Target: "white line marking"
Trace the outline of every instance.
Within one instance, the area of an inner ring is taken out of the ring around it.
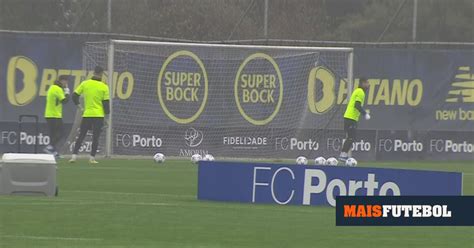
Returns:
[[[55,201],[45,202],[6,202],[0,203],[0,206],[21,205],[29,205],[27,206],[36,205],[115,205],[138,206],[177,206],[174,204],[155,202],[127,202],[105,201],[59,201],[53,200]]]
[[[194,195],[177,195],[169,194],[151,193],[131,192],[120,192],[100,191],[92,191],[74,190],[64,190],[59,192],[81,193],[87,193],[104,194],[108,194],[127,195],[141,195],[160,196],[168,197],[185,198],[196,198],[196,196]]]
[[[140,172],[147,171],[157,171],[157,168],[149,167],[150,168],[138,167],[127,167],[129,168],[121,167],[100,167],[96,166],[92,167],[81,167],[69,166],[65,165],[67,166],[60,166],[57,168],[62,169],[69,169],[88,170],[114,170],[133,171],[142,171]],[[186,171],[187,173],[190,169],[173,169],[172,171],[168,171],[164,170],[165,171],[160,170],[159,173],[173,173]]]
[[[60,237],[55,237],[39,236],[19,235],[1,235],[0,237],[6,238],[25,239],[44,240],[55,240],[74,241],[101,241],[104,239],[90,238],[80,238]]]
[[[288,212],[302,214],[300,213],[309,214],[317,214],[318,208],[308,209],[281,208],[272,208],[272,209],[260,207],[254,205],[238,206],[240,205],[230,206],[206,205],[189,205],[177,204],[155,203],[137,203],[139,204],[128,203],[124,204],[111,202],[107,203],[89,202],[55,202],[48,203],[25,203],[13,204],[15,203],[8,204],[4,204],[0,203],[0,206],[49,206],[53,205],[58,206],[76,206],[83,205],[81,206],[102,205],[108,205],[131,206],[165,207],[186,208],[194,208],[215,209],[236,210],[245,209],[249,211],[261,211],[284,212]]]
[[[165,207],[188,208],[228,209],[241,209],[270,211],[283,212],[306,213],[314,213],[326,208],[292,208],[294,207],[286,208],[280,208],[282,207],[272,208],[266,207],[265,205],[251,204],[241,204],[237,203],[234,205],[229,205],[228,203],[222,204],[217,203],[217,205],[203,205],[201,201],[197,201],[193,203],[185,204],[178,204],[158,202],[125,202],[103,201],[89,201],[85,200],[81,201],[73,200],[51,200],[53,201],[45,202],[0,202],[0,206],[16,206],[14,205],[22,206],[20,205],[29,206],[45,206],[58,205],[77,206],[81,205],[85,206],[90,205],[110,205],[133,206],[142,206]]]

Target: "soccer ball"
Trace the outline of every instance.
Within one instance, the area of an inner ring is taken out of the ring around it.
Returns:
[[[296,164],[301,165],[307,165],[308,161],[306,157],[302,156],[299,156],[296,160]]]
[[[326,159],[323,157],[318,157],[314,160],[316,166],[317,165],[325,165],[326,163]]]
[[[216,159],[210,154],[206,154],[203,159],[205,161],[213,161]]]
[[[337,166],[338,164],[338,160],[336,158],[332,157],[328,158],[326,161],[326,165]]]
[[[195,164],[199,162],[201,159],[202,161],[202,156],[198,154],[194,154],[193,156],[192,154],[191,161],[191,162]]]
[[[163,163],[165,162],[165,158],[164,154],[160,153],[156,153],[153,157],[154,161],[157,163]]]
[[[352,158],[348,158],[346,161],[346,166],[349,166],[353,167],[357,166],[357,162],[356,159]]]

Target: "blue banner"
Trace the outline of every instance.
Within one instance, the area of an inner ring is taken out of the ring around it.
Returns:
[[[198,176],[198,199],[205,200],[257,203],[263,203],[301,205],[328,205],[335,206],[335,199],[337,195],[376,196],[392,195],[396,196],[421,195],[462,195],[462,174],[457,172],[442,172],[398,169],[368,168],[363,168],[328,166],[312,166],[290,165],[255,163],[217,162],[200,162]]]
[[[474,110],[471,105],[474,101],[474,71],[473,50],[397,49],[355,48],[354,53],[354,83],[358,84],[360,76],[369,77],[370,88],[366,94],[365,106],[372,112],[372,120],[360,122],[360,129],[377,130],[411,130],[462,131],[472,132],[474,125]],[[73,88],[91,73],[83,70],[83,45],[94,38],[88,37],[21,35],[0,34],[0,121],[16,121],[19,111],[23,114],[42,114],[44,106],[44,98],[48,88],[59,75],[71,75],[70,89]],[[126,103],[144,91],[155,92],[159,66],[154,66],[150,72],[154,75],[152,82],[143,79],[140,68],[132,62],[128,71],[118,71],[113,83],[119,85],[112,94]],[[274,120],[268,123],[267,127],[279,126],[278,119],[287,119],[296,114],[294,107],[284,104],[291,99],[303,107],[308,86],[308,72],[296,68],[293,74],[302,76],[298,88],[306,90],[296,93],[293,80],[289,79],[284,80],[283,86],[286,98]],[[334,90],[335,105],[345,105],[346,84],[336,84]],[[309,113],[302,122],[303,128],[312,128],[319,115]],[[203,112],[202,118],[195,120],[201,123],[212,121],[205,113],[215,113],[210,103]],[[275,63],[282,69],[284,78],[288,65],[296,62],[277,59]],[[71,122],[74,110],[73,106],[65,105],[65,122]],[[133,61],[144,60],[148,58],[140,54],[127,54],[123,59]],[[233,90],[232,79],[238,68],[234,68],[226,82],[231,82],[228,87]],[[239,110],[229,101],[229,111],[237,115]],[[335,66],[328,66],[328,70],[339,75],[345,73],[337,71]],[[216,86],[209,86],[210,102]],[[203,68],[209,68],[213,64],[204,62]],[[174,104],[168,111],[173,111]],[[155,112],[161,116],[161,111]]]
[[[26,114],[43,116],[45,104],[45,96],[50,85],[61,75],[66,75],[70,76],[69,88],[74,89],[74,86],[79,84],[87,75],[82,69],[82,49],[85,39],[74,39],[71,37],[44,37],[24,35],[0,35],[0,118],[1,122],[8,121],[17,121],[19,114]],[[68,123],[72,122],[75,111],[73,104],[66,104],[64,107],[64,121]],[[44,122],[43,118],[39,119]]]
[[[386,49],[360,48],[355,50],[354,61],[354,72],[355,78],[365,75],[371,84],[370,89],[366,94],[365,108],[371,109],[372,120],[360,123],[360,127],[366,129],[391,130],[429,130],[472,131],[474,127],[474,111],[473,107],[474,99],[474,54],[472,50],[408,49]]]
[[[195,153],[205,154],[210,152],[217,156],[255,158],[265,157],[280,158],[294,158],[303,155],[309,158],[338,156],[345,135],[342,129],[342,111],[345,107],[348,84],[341,79],[346,73],[343,66],[329,63],[331,55],[321,53],[318,60],[325,69],[315,70],[312,56],[282,57],[269,53],[269,57],[250,60],[251,56],[264,56],[240,51],[234,67],[226,67],[227,73],[222,73],[223,60],[209,60],[205,49],[183,52],[184,48],[177,45],[163,52],[162,56],[145,56],[140,53],[117,53],[115,70],[110,87],[114,104],[113,139],[113,150],[115,154],[150,155],[155,152],[157,145],[138,140],[163,140],[159,148],[169,156],[189,156]],[[359,160],[472,160],[474,155],[474,52],[469,50],[405,49],[354,48],[354,84],[358,85],[360,76],[367,76],[371,87],[366,93],[365,108],[371,111],[371,121],[360,120],[352,154]],[[57,35],[51,36],[0,33],[0,152],[12,151],[15,142],[16,123],[20,114],[38,115],[42,124],[47,90],[59,75],[70,75],[69,88],[73,89],[92,73],[83,69],[83,57],[88,58],[85,45],[87,41],[107,40],[98,37]],[[264,103],[244,103],[245,89],[240,86],[235,89],[235,78],[247,82],[247,77],[236,77],[239,67],[244,75],[251,75],[255,68],[267,68],[269,72],[258,74],[266,76],[267,86],[277,87],[268,90],[276,95],[261,94],[262,98],[274,100],[274,108]],[[336,77],[324,83],[335,89],[326,92],[332,101],[326,108],[339,111],[319,113],[310,110],[311,102],[323,97],[308,96],[312,88],[315,92],[320,88],[313,79],[315,71]],[[202,95],[199,102],[175,101],[186,90],[165,86],[181,69],[192,74],[180,74],[203,84],[190,87],[186,92],[208,92],[205,103]],[[75,106],[70,102],[64,105],[63,121],[69,124],[74,121]],[[106,67],[105,45],[102,50],[94,46],[90,54],[100,58],[99,63]],[[199,143],[190,143],[184,138],[193,128],[199,135]],[[161,96],[167,104],[161,104],[157,88],[162,90]],[[234,96],[242,96],[240,109]],[[40,142],[47,132],[36,135]],[[306,65],[309,60],[311,64],[304,70],[300,65]],[[283,89],[281,107],[279,88]],[[275,69],[281,72],[281,82]],[[177,124],[176,120],[190,122]],[[166,97],[174,98],[166,102]]]

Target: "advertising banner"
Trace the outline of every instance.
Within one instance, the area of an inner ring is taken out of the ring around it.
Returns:
[[[233,48],[191,47],[177,44],[156,46],[134,45],[116,45],[111,90],[113,101],[112,134],[112,154],[135,155],[150,155],[160,151],[172,156],[188,156],[192,153],[212,153],[216,156],[255,158],[295,158],[301,155],[311,158],[318,156],[338,156],[345,136],[342,116],[350,89],[347,80],[348,53],[336,50],[270,49],[245,47]],[[370,87],[366,94],[365,108],[370,109],[372,117],[370,121],[361,120],[352,155],[361,160],[446,159],[473,159],[474,131],[474,77],[473,50],[354,49],[354,85],[358,86],[361,75],[369,78]],[[83,79],[90,77],[92,68],[96,65],[107,66],[107,43],[86,43],[86,39],[76,39],[66,36],[48,36],[0,34],[0,129],[4,134],[11,131],[20,114],[33,114],[42,117],[47,89],[59,75],[70,75],[70,89],[76,87]],[[75,122],[76,107],[70,102],[64,105],[64,123]],[[0,152],[10,151],[6,137],[0,145]]]
[[[363,196],[380,196],[391,195],[398,196],[421,195],[462,195],[462,174],[455,172],[445,172],[376,168],[339,167],[335,166],[310,166],[252,163],[218,162],[199,162],[198,181],[198,199],[203,200],[224,201],[254,203],[268,203],[284,205],[326,205],[335,206],[336,195]]]
[[[153,155],[158,150],[170,156],[181,156],[188,157],[197,153],[203,156],[209,153],[215,156],[222,157],[230,156],[248,158],[260,158],[264,155],[273,154],[272,157],[281,159],[302,156],[313,159],[319,156],[338,156],[344,141],[344,131],[333,131],[331,135],[322,136],[321,133],[327,131],[322,129],[294,129],[260,128],[213,128],[193,126],[157,126],[150,128],[133,127],[130,132],[131,125],[122,126],[114,125],[113,141],[114,152],[127,155]],[[373,158],[377,149],[376,136],[376,131],[368,130],[361,130],[353,146],[353,153],[359,160],[369,160]]]
[[[361,127],[369,129],[401,130],[474,131],[474,59],[474,50],[428,50],[406,49],[357,49],[354,58],[354,74],[368,76],[371,86],[366,97],[366,107],[372,111],[373,119],[368,122],[362,122]]]
[[[38,128],[38,134],[36,131],[36,125],[32,122],[24,122],[20,131],[18,122],[0,122],[0,153],[14,153],[19,151],[29,153],[34,153],[34,146],[37,145],[37,151],[41,153],[44,147],[50,144],[51,140],[49,135],[49,131],[46,123],[39,123]],[[85,146],[89,147],[89,152],[90,150],[91,142],[89,136],[84,143],[84,148],[80,149],[80,152],[86,152]],[[67,135],[70,131],[71,127],[71,124],[65,124],[64,126],[63,133]]]
[[[82,81],[87,75],[82,69],[82,48],[84,41],[70,38],[30,36],[24,35],[8,35],[0,34],[0,122],[11,121],[17,121],[19,115],[24,114],[37,115],[41,118],[44,114],[45,98],[49,86],[61,75],[71,75],[69,86],[71,89]],[[67,123],[71,123],[75,112],[75,108],[72,103],[64,105],[63,111],[64,115],[63,119]]]
[[[417,160],[421,159],[438,160],[446,160],[450,159],[455,160],[474,160],[474,132],[460,131],[418,131],[396,130],[389,131],[383,130],[377,131],[376,152],[377,160]]]

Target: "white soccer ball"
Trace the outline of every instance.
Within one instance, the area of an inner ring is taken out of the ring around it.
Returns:
[[[326,159],[323,157],[318,157],[314,160],[316,166],[317,165],[325,165],[326,163]]]
[[[348,158],[346,161],[346,166],[349,166],[353,167],[357,166],[357,162],[356,159],[352,158]]]
[[[191,162],[195,164],[199,162],[201,159],[202,161],[202,156],[198,154],[194,154],[193,156],[192,154],[191,161]]]
[[[328,158],[326,161],[326,165],[337,166],[338,164],[338,160],[336,158],[332,157]]]
[[[308,161],[306,157],[302,156],[299,156],[296,160],[296,164],[301,165],[307,165]]]
[[[160,153],[156,153],[153,157],[154,161],[157,163],[163,163],[165,162],[165,158],[164,154]]]
[[[210,154],[206,154],[203,159],[205,161],[213,161],[216,159]]]

